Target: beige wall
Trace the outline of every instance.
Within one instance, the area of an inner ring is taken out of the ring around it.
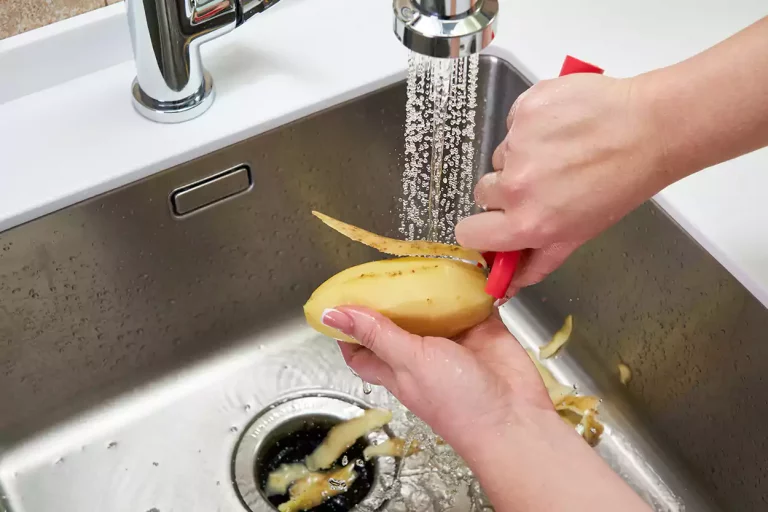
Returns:
[[[0,0],[0,40],[8,37],[92,10],[120,1],[121,0]]]

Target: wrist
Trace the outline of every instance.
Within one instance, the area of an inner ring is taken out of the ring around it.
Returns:
[[[573,428],[565,424],[555,411],[539,409],[528,411],[517,420],[495,429],[478,431],[463,442],[453,446],[457,453],[464,459],[497,510],[570,510],[575,503],[590,503],[593,510],[612,510],[616,503],[622,503],[622,510],[649,512],[647,506],[631,489],[600,457]],[[557,482],[557,492],[553,492],[553,482]]]
[[[473,423],[471,435],[464,430],[444,438],[454,449],[462,457],[471,465],[470,461],[475,460],[480,464],[488,462],[498,455],[500,446],[506,449],[514,450],[520,440],[537,436],[543,430],[551,430],[550,425],[556,421],[562,423],[554,409],[543,409],[528,407],[505,419],[489,425]]]
[[[661,190],[698,170],[691,160],[689,151],[685,143],[684,130],[680,130],[680,123],[675,121],[675,112],[679,105],[674,108],[669,106],[671,93],[675,81],[674,70],[662,69],[627,79],[631,82],[632,98],[632,114],[641,120],[643,128],[643,142],[648,150],[647,160],[648,164],[645,169],[648,174],[649,187],[654,194]]]

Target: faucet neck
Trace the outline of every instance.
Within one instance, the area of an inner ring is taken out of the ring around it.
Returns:
[[[204,70],[200,53],[200,45],[229,32],[242,22],[243,13],[240,0],[126,0],[127,15],[136,65],[137,75],[133,85],[133,99],[135,108],[144,116],[159,122],[179,122],[194,118],[203,113],[213,101],[213,83],[211,77]]]

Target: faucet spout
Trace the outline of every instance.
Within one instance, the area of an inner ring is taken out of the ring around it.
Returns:
[[[187,121],[204,113],[212,104],[215,96],[212,76],[204,70],[199,47],[206,42],[226,34],[256,14],[275,4],[279,0],[126,0],[127,14],[137,74],[132,86],[132,98],[135,109],[150,120],[163,123],[173,123]]]
[[[496,22],[499,7],[498,0],[393,0],[394,20],[394,31],[399,40],[412,51],[432,57],[443,58],[452,58],[465,57],[479,52],[491,43],[494,38]]]

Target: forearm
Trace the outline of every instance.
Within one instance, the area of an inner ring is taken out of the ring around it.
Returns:
[[[513,424],[498,432],[483,433],[455,447],[471,468],[496,509],[503,512],[557,511],[622,512],[650,512],[649,508],[626,483],[621,480],[581,437],[553,412],[545,418],[525,420],[526,424]]]
[[[704,52],[678,64],[636,77],[637,93],[650,111],[656,124],[665,164],[659,177],[662,187],[705,168],[750,152],[768,145],[768,16],[730,38]]]

